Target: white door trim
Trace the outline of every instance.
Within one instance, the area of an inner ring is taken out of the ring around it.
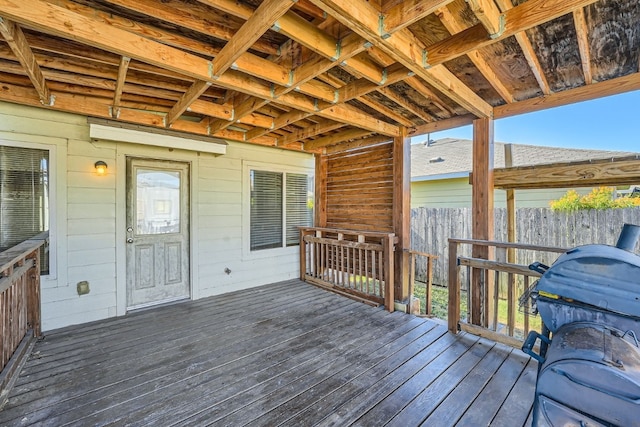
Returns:
[[[194,230],[198,230],[198,217],[196,213],[199,202],[198,191],[198,178],[199,174],[197,153],[179,150],[174,150],[124,143],[116,143],[116,252],[116,315],[121,316],[127,314],[127,308],[126,245],[126,161],[127,157],[133,157],[164,160],[176,160],[190,163],[190,241],[189,245],[191,294],[191,299],[199,299],[199,269],[198,252],[193,249],[198,247],[198,236]]]

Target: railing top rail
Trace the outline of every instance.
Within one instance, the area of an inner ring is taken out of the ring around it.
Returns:
[[[25,257],[41,246],[45,244],[48,239],[49,235],[48,231],[39,234],[12,247],[0,253],[0,272],[4,271],[12,266],[21,259]]]
[[[403,251],[407,253],[416,255],[420,256],[424,256],[429,258],[436,259],[440,257],[437,255],[432,254],[415,250],[411,249],[404,249]]]
[[[539,251],[543,251],[559,253],[564,253],[568,251],[568,248],[564,248],[543,246],[526,244],[494,241],[480,240],[469,239],[449,238],[449,243],[468,244],[476,245],[481,246],[494,246],[498,248],[511,248],[528,250]]]
[[[395,237],[395,233],[380,232],[364,231],[360,230],[342,229],[338,229],[322,227],[312,227],[300,226],[299,229],[303,231],[307,230],[311,231],[323,231],[327,232],[347,234],[354,235],[362,235],[370,237]]]

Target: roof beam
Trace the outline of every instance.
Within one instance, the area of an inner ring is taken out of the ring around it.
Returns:
[[[424,44],[407,29],[399,30],[385,39],[380,33],[379,24],[379,12],[369,3],[364,0],[311,0],[318,6],[328,11],[339,21],[379,47],[388,55],[414,72],[416,76],[420,77],[455,101],[466,109],[480,117],[489,117],[492,112],[492,107],[465,85],[452,73],[443,66],[436,66],[426,69],[423,62]]]
[[[300,142],[311,137],[338,129],[345,126],[345,124],[327,120],[325,120],[317,124],[294,132],[281,138],[278,138],[276,145],[279,146],[284,146],[296,142]]]
[[[181,97],[178,102],[174,105],[167,115],[165,121],[167,127],[170,127],[172,123],[176,121],[188,108],[192,103],[196,100],[211,86],[211,82],[199,80],[195,82]]]
[[[13,22],[0,16],[0,32],[7,42],[13,52],[24,69],[27,75],[31,81],[39,96],[40,100],[43,105],[53,105],[54,99],[51,95],[46,81],[31,49],[21,29]]]
[[[476,117],[471,114],[466,114],[468,115],[457,116],[447,119],[437,121],[420,126],[418,126],[408,130],[408,136],[413,137],[422,135],[456,128],[473,124]]]
[[[393,109],[388,107],[382,103],[370,99],[370,96],[362,96],[364,97],[358,98],[358,102],[362,103],[385,115],[388,118],[406,127],[410,127],[416,125],[413,122]],[[381,93],[380,90],[388,90],[388,88],[381,88],[377,91]]]
[[[560,2],[556,0],[529,0],[502,13],[502,18],[504,22],[504,31],[492,39],[482,24],[478,24],[426,48],[427,64],[441,64],[477,49],[484,47],[564,15],[584,6],[594,3],[599,0],[564,0]]]
[[[274,23],[279,18],[291,8],[295,3],[295,1],[289,0],[264,0],[258,7],[251,16],[234,35],[227,43],[212,62],[212,73],[214,77],[218,77],[226,71],[240,55],[247,51]]]
[[[443,7],[452,2],[454,0],[405,0],[407,1],[396,2],[390,7],[386,8],[383,6],[381,18],[384,35],[389,35],[401,29],[405,28],[429,15],[433,13],[439,8]]]
[[[500,80],[495,73],[492,68],[486,60],[483,54],[478,51],[473,51],[467,55],[469,59],[486,79],[489,83],[507,103],[513,102],[513,95]],[[435,12],[447,30],[452,34],[458,33],[464,30],[465,28],[455,17],[448,7],[442,7]]]
[[[469,6],[478,19],[486,29],[489,34],[493,37],[499,36],[504,29],[504,21],[502,21],[501,14],[493,0],[466,0]]]
[[[4,14],[19,22],[26,23],[32,28],[74,40],[179,73],[197,80],[213,82],[217,85],[268,100],[274,100],[271,88],[230,69],[216,80],[211,76],[210,61],[182,51],[110,26],[95,19],[87,18],[41,0],[25,0],[17,4],[9,0],[0,0],[0,8]],[[319,105],[318,102],[300,94],[290,93],[279,97],[276,101],[288,107],[314,113],[323,117],[352,124],[359,127],[391,136],[399,132],[397,127],[370,117],[358,110],[347,105]]]
[[[549,95],[551,92],[550,87],[533,47],[525,32],[522,31],[515,34],[514,36],[521,49],[530,68],[533,74],[536,79],[541,90],[544,95]],[[495,0],[497,4],[503,12],[513,8],[511,0]]]
[[[306,118],[314,114],[302,111],[301,111],[293,110],[282,114],[274,119],[273,128],[266,130],[257,128],[249,131],[246,134],[246,140],[250,141],[251,140],[261,137],[272,131],[280,129],[293,123],[297,122]]]
[[[328,146],[323,148],[324,154],[331,154],[345,151],[364,147],[392,141],[389,137],[383,136],[371,136],[336,145]]]
[[[583,8],[578,8],[573,13],[573,18],[575,26],[579,50],[580,56],[585,82],[589,86],[593,81],[591,70],[591,57],[589,47],[587,25]]]
[[[118,70],[118,75],[117,79],[114,93],[114,97],[112,109],[112,116],[116,119],[119,112],[119,109],[126,76],[130,62],[130,58],[122,55]]]
[[[635,90],[640,90],[640,71],[636,73],[592,84],[554,93],[550,95],[526,100],[510,104],[495,107],[494,112],[494,117],[498,119],[565,105],[628,92]]]
[[[316,139],[316,140],[304,142],[304,150],[312,150],[328,146],[337,144],[348,141],[354,139],[361,138],[365,136],[370,135],[372,132],[365,131],[361,129],[350,129],[343,131]]]
[[[509,189],[528,189],[586,187],[598,185],[606,185],[610,186],[636,184],[640,179],[640,156],[633,156],[614,159],[593,160],[582,162],[561,163],[557,164],[515,167],[494,170],[494,188]]]
[[[400,95],[394,91],[387,88],[379,88],[378,91],[380,93],[384,96],[402,107],[408,111],[426,122],[430,122],[434,121],[434,117],[429,114],[420,107],[410,102],[407,98]]]
[[[216,79],[231,67],[233,63],[253,45],[272,24],[295,3],[291,0],[264,0],[254,13],[242,26],[215,57],[211,63],[211,78]],[[212,83],[208,81],[196,81],[166,116],[167,127],[186,111],[188,107],[206,91]],[[227,127],[225,126],[215,130],[220,130]]]
[[[154,0],[105,0],[110,4],[150,16],[162,21],[182,26],[210,37],[214,37],[220,40],[228,41],[232,39],[236,32],[227,26],[216,24],[211,11],[207,8],[197,4],[189,4],[189,11],[173,6],[173,4],[184,6],[184,2],[179,2],[175,0],[165,0],[161,2]],[[252,48],[262,53],[273,54],[277,54],[278,46],[270,43],[258,40]],[[251,14],[244,19],[249,19]]]

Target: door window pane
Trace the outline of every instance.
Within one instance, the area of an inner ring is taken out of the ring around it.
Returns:
[[[157,234],[176,233],[180,231],[180,171],[162,171],[138,168],[135,173],[136,183],[136,234]]]

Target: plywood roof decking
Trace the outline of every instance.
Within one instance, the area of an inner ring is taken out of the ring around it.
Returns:
[[[187,425],[285,425],[289,426],[332,425],[416,425],[517,426],[530,425],[537,363],[517,350],[468,334],[451,335],[442,323],[397,312],[391,314],[295,280],[180,304],[155,308],[121,317],[54,331],[36,345],[0,414],[0,425]]]
[[[493,0],[467,2],[463,0],[297,0],[132,0],[0,0],[0,31],[5,42],[0,42],[0,100],[184,131],[245,142],[315,151],[366,138],[396,137],[399,125],[409,128],[410,136],[470,121],[474,117],[492,116],[497,118],[640,88],[639,58],[640,44],[640,4],[633,0]],[[327,120],[344,126],[327,126]],[[321,143],[303,144],[320,139]]]

